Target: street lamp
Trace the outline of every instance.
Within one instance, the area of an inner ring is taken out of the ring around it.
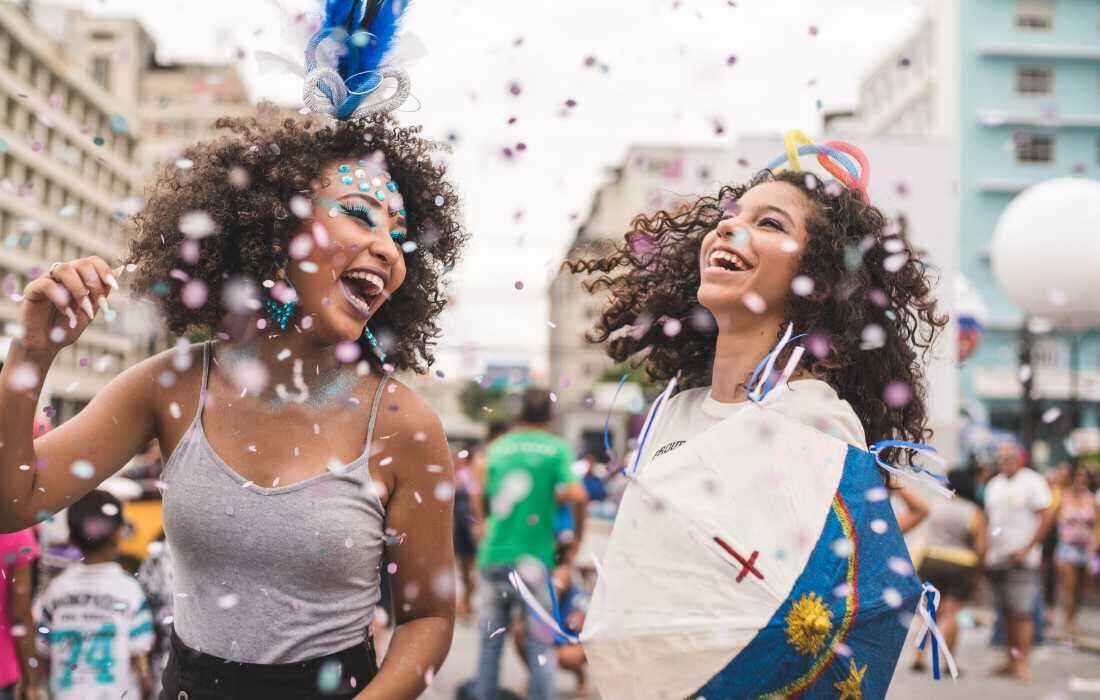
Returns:
[[[1100,228],[1100,181],[1068,177],[1041,182],[1026,189],[1007,206],[997,222],[991,248],[993,275],[1006,296],[1029,316],[1070,332],[1070,420],[1074,429],[1080,421],[1078,375],[1080,330],[1100,325]],[[1024,373],[1024,434],[1030,437],[1034,415],[1030,387],[1033,377]],[[1030,364],[1030,333],[1026,318],[1021,335],[1021,361]]]

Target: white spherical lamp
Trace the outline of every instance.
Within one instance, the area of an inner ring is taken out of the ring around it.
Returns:
[[[1057,326],[1067,328],[1081,328],[1100,325],[1100,181],[1068,177],[1041,182],[1026,189],[1007,206],[997,223],[991,247],[993,273],[998,284],[1009,299],[1029,314],[1047,319]]]

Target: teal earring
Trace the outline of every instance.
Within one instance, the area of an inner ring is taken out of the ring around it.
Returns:
[[[377,356],[379,357],[380,361],[385,362],[386,358],[386,353],[381,347],[379,342],[368,326],[364,326],[363,336],[366,338],[369,344]]]
[[[269,297],[264,300],[264,307],[270,320],[278,326],[280,330],[286,330],[287,327],[296,310],[297,302],[288,302],[282,303],[274,300]]]
[[[295,293],[293,301],[285,302],[280,302],[268,295],[264,300],[264,307],[270,320],[278,326],[281,331],[285,330],[293,317],[298,305],[297,296]],[[276,278],[288,285],[291,285],[283,270],[279,270],[276,275]]]

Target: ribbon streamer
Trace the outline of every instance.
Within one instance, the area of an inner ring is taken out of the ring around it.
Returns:
[[[880,453],[884,449],[895,448],[909,449],[921,453],[946,468],[946,462],[931,445],[901,440],[882,440],[872,445],[869,450],[874,456],[878,465],[890,473],[902,477],[909,478],[929,486],[941,494],[949,498],[953,497],[954,493],[949,487],[949,482],[944,475],[912,463],[905,468],[887,462],[881,458]],[[929,478],[922,479],[922,475]]]
[[[678,381],[678,377],[673,377],[664,390],[654,401],[650,408],[644,421],[640,439],[635,451],[631,467],[627,476],[632,479],[636,475],[640,465],[645,446],[647,444],[651,429],[655,423],[661,409],[676,388]]]
[[[923,582],[921,598],[917,610],[923,619],[917,634],[917,648],[923,651],[927,641],[931,639],[931,651],[933,663],[933,678],[940,681],[939,656],[941,650],[946,661],[953,680],[957,680],[958,674],[956,663],[937,623],[936,616],[940,598],[940,592],[930,582]]]
[[[772,382],[772,375],[776,361],[786,345],[793,341],[805,336],[805,334],[793,335],[793,324],[788,324],[787,330],[774,348],[758,364],[748,382],[749,386],[755,385],[748,395],[749,400],[759,404],[777,384],[786,382],[793,373],[797,364],[805,351],[800,348],[796,348],[776,383]]]
[[[610,402],[604,425],[603,435],[605,451],[614,465],[621,462],[615,454],[611,444],[610,435],[610,423],[615,403],[618,396],[622,388],[630,376],[625,372],[620,379]]]
[[[548,578],[548,583],[554,614],[548,613],[527,586],[517,571],[513,569],[509,574],[509,580],[519,593],[522,599],[531,611],[545,624],[550,628],[559,641],[572,644],[580,643],[580,636],[569,631],[561,617],[552,583]]]

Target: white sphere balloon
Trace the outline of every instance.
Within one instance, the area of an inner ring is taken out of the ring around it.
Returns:
[[[997,223],[991,247],[993,275],[1008,298],[1029,314],[1042,317],[1061,327],[1079,328],[1100,325],[1100,181],[1068,177],[1041,182],[1026,189],[1007,206]]]

